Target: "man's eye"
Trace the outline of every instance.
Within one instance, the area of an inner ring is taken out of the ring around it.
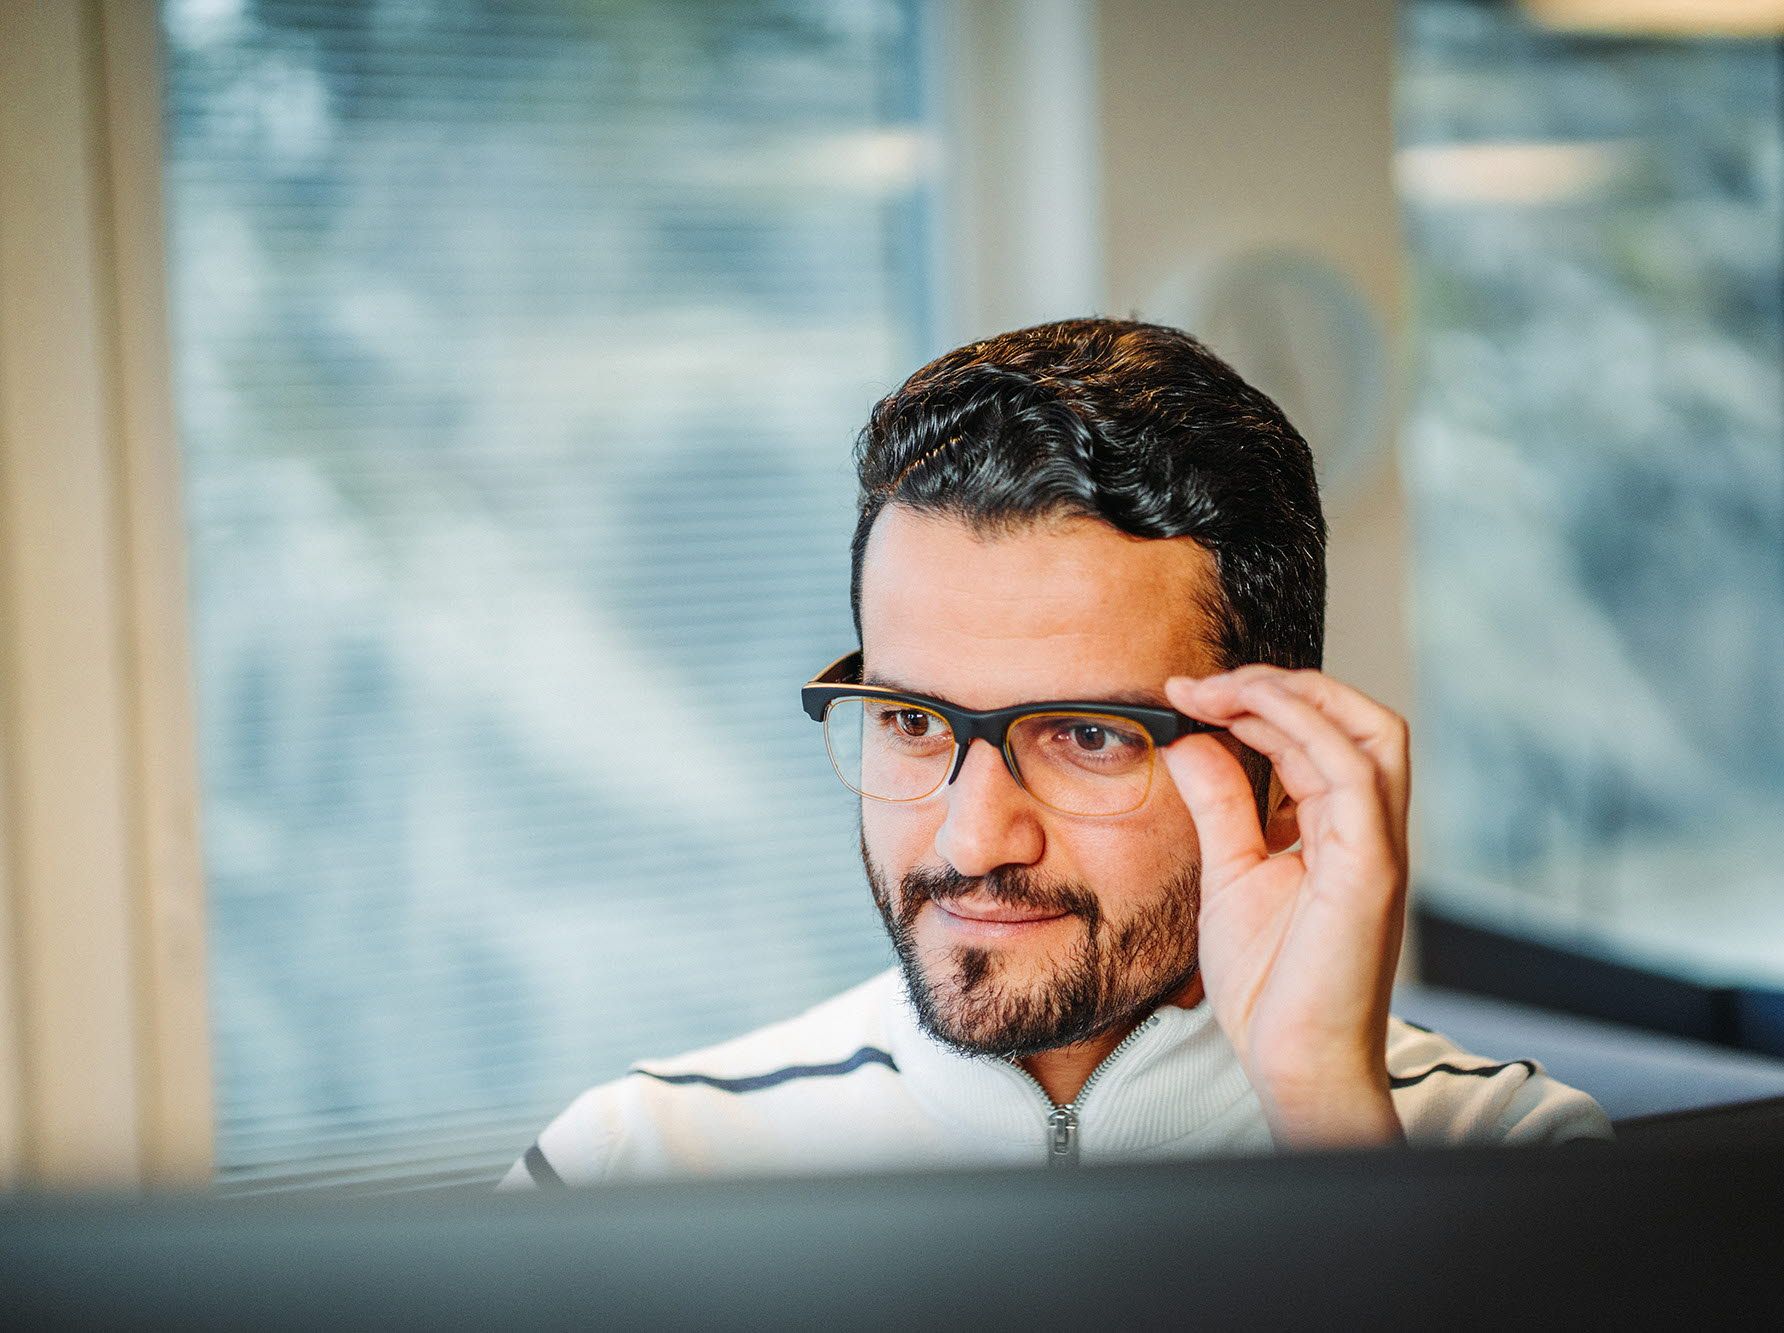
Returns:
[[[915,738],[927,735],[933,720],[927,713],[915,710],[902,710],[894,714],[894,724],[902,734]]]
[[[948,734],[945,726],[938,718],[922,709],[884,706],[870,710],[877,728],[888,738],[903,742],[942,739]]]
[[[1104,723],[1084,721],[1070,724],[1062,729],[1061,735],[1072,747],[1085,752],[1096,752],[1145,744],[1138,734],[1112,727]]]
[[[1147,739],[1143,733],[1116,725],[1111,721],[1098,718],[1057,719],[1048,738],[1048,744],[1061,756],[1105,767],[1114,763],[1126,763],[1143,754],[1147,748]]]
[[[1070,737],[1080,749],[1087,751],[1097,751],[1103,749],[1110,739],[1105,729],[1099,725],[1089,724],[1081,724],[1070,729]]]

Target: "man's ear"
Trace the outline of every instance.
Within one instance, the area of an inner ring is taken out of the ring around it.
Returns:
[[[1286,850],[1299,842],[1300,834],[1297,819],[1297,804],[1284,790],[1276,774],[1272,769],[1267,798],[1267,815],[1263,830],[1267,852],[1273,855]]]

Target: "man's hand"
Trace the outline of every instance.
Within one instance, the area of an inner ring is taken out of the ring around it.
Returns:
[[[1204,986],[1218,1022],[1232,1042],[1280,1142],[1306,1146],[1394,1142],[1403,1137],[1389,1097],[1385,1050],[1389,998],[1401,939],[1407,886],[1408,736],[1405,720],[1358,692],[1318,672],[1253,665],[1203,679],[1173,678],[1165,686],[1170,703],[1188,715],[1226,727],[1232,736],[1268,757],[1295,809],[1300,847],[1269,854],[1252,790],[1231,748],[1212,735],[1186,736],[1165,749],[1164,760],[1196,824],[1201,850],[1200,960]]]

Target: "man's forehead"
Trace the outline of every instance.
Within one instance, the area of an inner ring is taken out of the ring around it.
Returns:
[[[1048,519],[985,531],[953,518],[889,506],[874,524],[862,568],[862,631],[868,673],[887,684],[951,698],[963,705],[993,707],[1020,699],[1081,697],[1157,703],[1164,676],[1214,671],[1206,607],[1218,589],[1214,562],[1207,550],[1188,538],[1152,540],[1131,537],[1093,518]]]

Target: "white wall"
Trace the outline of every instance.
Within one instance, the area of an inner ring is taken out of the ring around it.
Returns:
[[[1396,30],[1395,0],[960,0],[935,0],[935,38],[943,69],[938,100],[948,130],[939,243],[939,342],[944,347],[1041,320],[1096,312],[1188,324],[1249,375],[1242,355],[1185,314],[1184,279],[1222,256],[1270,248],[1310,257],[1328,266],[1363,300],[1379,331],[1387,373],[1370,467],[1326,498],[1332,533],[1327,666],[1397,710],[1411,711],[1414,693],[1406,624],[1405,522],[1392,436],[1398,412],[1401,244],[1392,173],[1392,99]],[[1317,422],[1296,420],[1320,453]]]
[[[1147,306],[1187,266],[1223,251],[1281,245],[1323,257],[1361,290],[1394,347],[1400,334],[1401,245],[1391,171],[1393,144],[1391,109],[1396,7],[1394,0],[1256,0],[1101,0],[1099,16],[1101,211],[1109,313],[1166,318],[1172,312]],[[1391,447],[1381,447],[1364,481],[1349,497],[1329,496],[1331,582],[1327,668],[1401,712],[1411,710],[1413,690],[1405,611],[1408,593],[1404,504]],[[1391,433],[1397,415],[1390,400],[1383,433]]]

